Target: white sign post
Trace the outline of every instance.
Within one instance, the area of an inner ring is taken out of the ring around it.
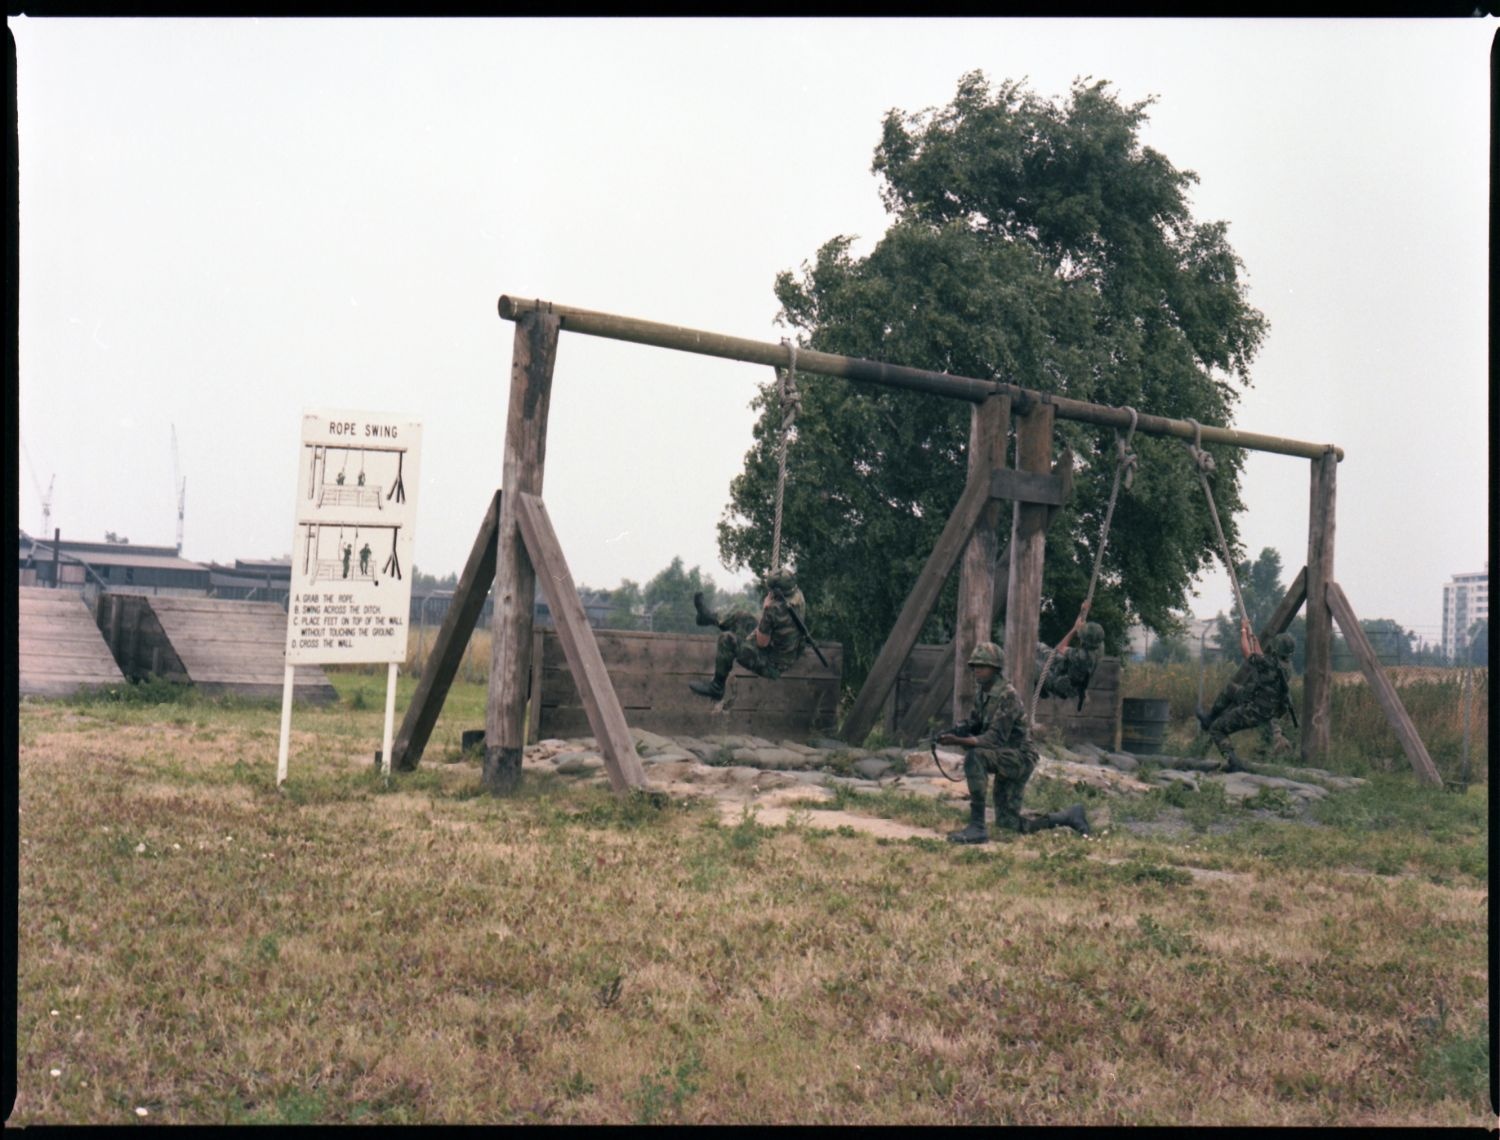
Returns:
[[[285,661],[286,665],[277,784],[286,780],[294,665],[304,664],[389,662],[381,768],[388,778],[390,770],[397,669],[407,656],[411,586],[409,579],[415,514],[421,424],[403,416],[366,412],[317,411],[303,415]]]

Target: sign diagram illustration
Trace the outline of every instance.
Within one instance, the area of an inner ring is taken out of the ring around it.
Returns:
[[[421,425],[404,417],[368,412],[321,412],[305,413],[301,437],[291,596],[288,616],[287,659],[289,663],[405,662],[411,589],[404,572],[411,557]]]

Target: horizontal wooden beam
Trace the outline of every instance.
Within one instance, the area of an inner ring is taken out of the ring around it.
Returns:
[[[1127,410],[1058,396],[998,381],[973,378],[800,348],[795,350],[795,368],[800,372],[839,377],[858,382],[916,391],[978,403],[995,394],[1010,395],[1015,413],[1024,413],[1034,402],[1051,403],[1058,418],[1123,429],[1131,428],[1131,414]],[[561,330],[776,367],[788,367],[794,355],[788,346],[615,315],[534,299],[502,295],[497,303],[500,317],[515,321],[525,312],[540,311],[558,316]],[[1345,454],[1332,443],[1315,443],[1235,430],[1140,413],[1136,432],[1233,446],[1312,459],[1331,452],[1341,461]]]

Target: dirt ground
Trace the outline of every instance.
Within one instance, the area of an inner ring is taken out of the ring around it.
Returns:
[[[713,766],[686,759],[656,761],[648,753],[642,766],[652,789],[677,798],[712,799],[722,822],[732,825],[751,815],[763,826],[780,827],[795,819],[796,825],[833,831],[843,828],[892,840],[915,838],[943,839],[949,829],[926,827],[851,810],[812,807],[836,798],[836,792],[813,773],[757,769],[749,765]],[[1160,773],[1153,784],[1106,763],[1094,763],[1043,754],[1033,777],[1063,780],[1077,787],[1087,785],[1106,794],[1089,800],[1090,838],[1103,838],[1114,825],[1108,799],[1142,795],[1175,778],[1195,785],[1201,781],[1223,781],[1228,800],[1245,799],[1264,787],[1284,787],[1303,810],[1294,818],[1316,827],[1305,806],[1330,792],[1323,784],[1277,776],[1191,772]],[[904,771],[876,780],[849,781],[869,793],[889,789],[899,794],[929,797],[963,808],[968,800],[967,786],[961,777],[962,753],[939,751],[943,773],[927,750],[913,750],[903,753]],[[1154,819],[1124,822],[1119,825],[1137,834],[1186,835],[1193,830],[1181,811],[1166,806]],[[527,749],[525,764],[532,768],[555,770],[554,759],[579,749],[581,742],[543,741]],[[583,770],[562,774],[566,777],[608,783],[602,760],[591,754]],[[1283,819],[1263,810],[1252,815]]]

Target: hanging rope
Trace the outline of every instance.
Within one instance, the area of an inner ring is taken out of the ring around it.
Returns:
[[[773,570],[781,565],[780,553],[787,452],[790,433],[800,405],[800,397],[795,386],[796,358],[797,349],[794,341],[783,338],[782,342],[788,349],[788,366],[784,369],[777,369],[778,381],[778,405],[782,414],[778,460],[778,474],[775,497],[772,548],[770,565]]]
[[[1201,447],[1201,426],[1196,420],[1187,419],[1194,429],[1194,442],[1187,446],[1195,464],[1199,478],[1205,494],[1220,550],[1243,622],[1248,620],[1249,616],[1243,600],[1234,565],[1220,522],[1207,476],[1215,470],[1215,462],[1212,456]],[[1258,642],[1252,630],[1251,639],[1253,651],[1259,652]]]
[[[1121,485],[1130,490],[1137,464],[1137,456],[1129,448],[1138,423],[1138,414],[1133,407],[1125,406],[1131,417],[1130,427],[1123,438],[1115,430],[1116,469],[1100,537],[1085,598],[1080,607],[1080,617],[1085,616],[1091,607],[1112,523],[1112,519]],[[1061,640],[1058,645],[1050,648],[1037,678],[1028,709],[1028,719],[1034,721],[1036,705],[1048,673],[1061,645]],[[1063,642],[1071,636],[1071,631],[1063,638]]]

